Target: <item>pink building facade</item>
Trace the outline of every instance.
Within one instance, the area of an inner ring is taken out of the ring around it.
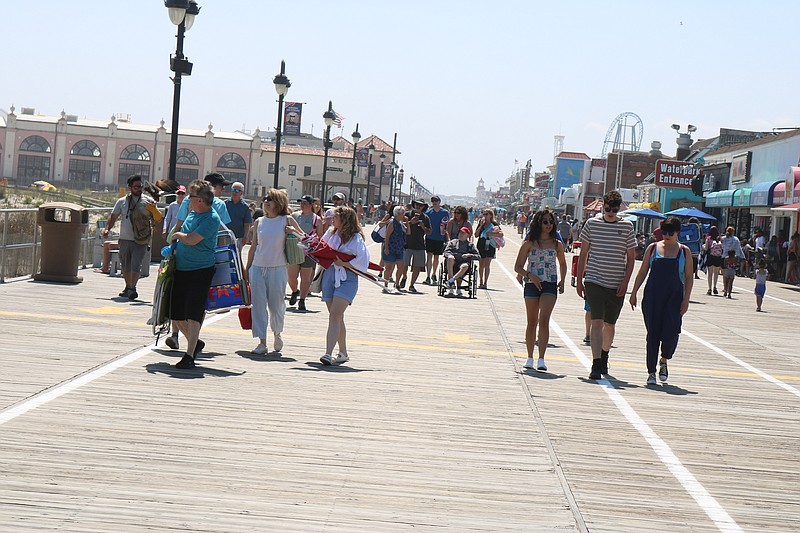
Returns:
[[[74,189],[111,190],[124,186],[129,175],[138,174],[148,181],[166,178],[168,173],[170,136],[162,121],[158,126],[131,123],[123,117],[117,116],[106,122],[75,117],[62,112],[60,116],[37,115],[31,110],[24,109],[17,115],[13,105],[8,112],[0,111],[0,176],[17,185],[28,185],[39,180]],[[216,132],[210,124],[207,130],[179,129],[176,178],[179,183],[186,184],[211,172],[220,172],[232,181],[241,181],[250,192],[253,180],[267,176],[267,168],[262,168],[262,153],[259,131],[252,135],[235,132]]]

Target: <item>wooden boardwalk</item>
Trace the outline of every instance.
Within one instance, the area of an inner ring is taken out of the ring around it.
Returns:
[[[641,314],[626,307],[619,322],[608,383],[586,382],[582,302],[570,288],[556,305],[547,372],[522,371],[524,318],[521,294],[508,274],[518,248],[513,236],[494,263],[489,289],[476,300],[438,298],[433,288],[421,286],[422,295],[386,295],[364,284],[347,316],[351,362],[335,369],[319,365],[327,314],[318,298],[308,300],[310,313],[287,312],[284,353],[254,357],[251,335],[241,330],[234,313],[214,317],[202,330],[207,347],[197,371],[175,371],[179,353],[153,344],[146,322],[154,276],[140,282],[142,301],[132,303],[116,298],[122,281],[86,271],[84,284],[71,286],[23,281],[0,285],[0,355],[4,371],[0,377],[0,531],[136,532],[367,531],[800,531],[800,471],[795,457],[800,446],[800,292],[770,283],[764,313],[755,313],[751,280],[738,280],[733,300],[705,296],[705,280],[698,281],[668,386],[644,387],[644,332]]]

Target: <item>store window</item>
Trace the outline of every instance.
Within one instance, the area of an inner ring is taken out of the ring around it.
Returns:
[[[303,175],[305,177],[310,176],[312,172],[312,167],[310,166],[304,166],[304,170]]]
[[[127,146],[122,152],[121,151],[118,178],[118,185],[123,186],[127,186],[127,178],[138,173],[144,181],[149,181],[151,168],[150,164],[126,162],[130,161],[148,162],[151,160],[149,152],[144,146],[137,144]]]
[[[199,177],[199,159],[194,151],[184,148],[179,148],[176,154],[176,171],[175,180],[180,184],[188,187],[188,185]]]
[[[288,170],[288,174],[291,176],[295,176],[296,174],[296,165],[289,165]]]
[[[50,177],[51,160],[50,156],[46,156],[27,154],[20,154],[18,158],[18,163],[16,179],[18,185],[29,185],[35,181],[40,180],[48,180]],[[47,140],[42,137],[37,135],[33,135],[28,137],[21,142],[19,150],[23,152],[46,153],[51,153],[51,148]]]

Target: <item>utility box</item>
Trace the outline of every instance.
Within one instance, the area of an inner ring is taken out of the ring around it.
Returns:
[[[40,205],[37,215],[37,223],[41,228],[41,250],[40,271],[33,278],[38,281],[51,281],[65,283],[81,283],[84,279],[77,275],[79,265],[82,242],[82,238],[88,225],[89,211],[76,204],[61,202],[53,202]]]

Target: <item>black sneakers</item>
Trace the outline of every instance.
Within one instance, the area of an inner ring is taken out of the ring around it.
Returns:
[[[666,382],[668,379],[668,367],[667,360],[662,358],[660,361],[658,376],[661,382]]]
[[[181,360],[177,363],[176,363],[175,367],[179,369],[190,369],[195,368],[194,358],[188,354],[185,354]]]
[[[297,303],[300,293],[299,289],[298,291],[293,291],[291,294],[289,301],[289,306],[293,306]]]
[[[193,356],[195,357],[202,351],[205,346],[205,345],[204,341],[198,339],[196,345]]]
[[[603,353],[605,354],[601,354],[600,363],[600,373],[603,375],[608,375],[609,373],[609,369],[608,365],[609,357],[608,353]]]
[[[297,309],[299,311],[307,311],[307,310],[304,299],[300,299],[298,302]]]
[[[131,288],[126,287],[123,291],[118,294],[119,297],[127,298],[129,297],[130,289]]]
[[[589,379],[594,380],[598,380],[602,378],[601,367],[602,361],[599,359],[592,359],[592,367],[589,375]]]
[[[136,288],[129,289],[128,296],[129,300],[134,300],[138,298],[138,292],[134,289]]]

